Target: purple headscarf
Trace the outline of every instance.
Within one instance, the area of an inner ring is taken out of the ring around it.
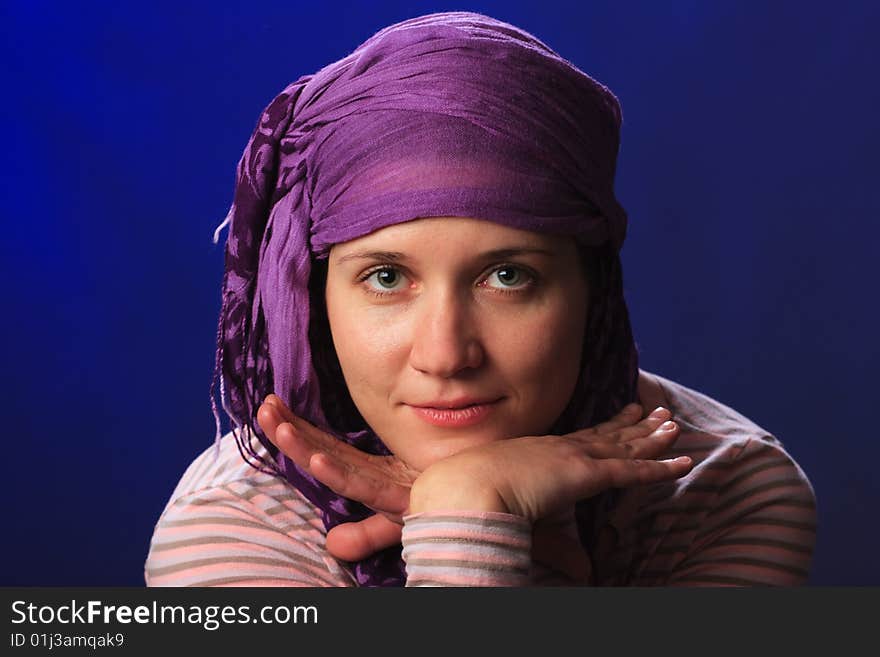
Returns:
[[[387,448],[363,421],[349,397],[327,329],[321,278],[330,247],[390,225],[425,217],[458,216],[479,218],[530,231],[574,236],[589,267],[591,300],[580,376],[573,397],[551,432],[564,433],[606,420],[636,398],[637,354],[623,297],[619,253],[626,231],[626,215],[613,192],[621,113],[614,95],[529,33],[489,17],[469,12],[446,12],[418,17],[384,28],[344,58],[292,83],[267,106],[239,162],[233,203],[223,225],[229,225],[214,379],[210,395],[220,437],[220,418],[215,398],[218,381],[222,407],[236,427],[242,455],[262,470],[281,474],[322,511],[326,529],[373,513],[361,504],[340,497],[294,465],[265,438],[255,420],[256,411],[267,394],[274,391],[301,418],[370,453],[389,454]],[[406,579],[398,545],[352,565],[361,585],[402,585]],[[590,501],[579,503],[577,517],[585,547],[590,542]],[[258,457],[250,442],[252,431],[275,458],[275,463]]]

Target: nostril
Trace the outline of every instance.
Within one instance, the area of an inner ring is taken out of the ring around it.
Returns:
[[[470,340],[466,342],[430,342],[412,350],[411,354],[410,363],[413,368],[420,372],[446,378],[454,376],[465,370],[479,368],[484,360],[483,348],[474,340]]]

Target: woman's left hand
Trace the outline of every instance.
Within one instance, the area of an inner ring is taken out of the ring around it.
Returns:
[[[507,513],[523,517],[532,523],[570,509],[580,500],[590,498],[611,488],[626,488],[676,479],[688,474],[694,464],[689,456],[657,460],[677,438],[679,429],[676,423],[664,419],[658,411],[637,424],[621,429],[605,429],[596,436],[595,429],[580,430],[563,435],[528,436],[511,438],[469,447],[431,464],[413,484],[410,500],[410,512],[463,510]]]

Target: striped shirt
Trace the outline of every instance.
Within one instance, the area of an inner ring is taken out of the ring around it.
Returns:
[[[680,586],[803,585],[808,577],[816,533],[815,495],[807,477],[775,437],[725,405],[687,387],[642,370],[639,391],[646,413],[661,404],[670,409],[682,432],[667,456],[690,455],[696,466],[679,480],[625,489],[598,507],[594,519],[594,539],[588,552],[577,548],[586,568],[575,577],[568,569],[549,567],[537,558],[532,525],[522,517],[504,513],[434,512],[405,516],[402,539],[408,586]],[[256,471],[243,461],[231,433],[222,438],[218,457],[211,446],[189,466],[157,522],[145,566],[147,586],[357,586],[347,563],[335,559],[325,548],[325,531],[318,510],[284,479]],[[566,533],[571,545],[577,545],[572,524]]]

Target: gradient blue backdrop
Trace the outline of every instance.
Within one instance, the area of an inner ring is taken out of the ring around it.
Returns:
[[[624,257],[626,285],[643,367],[705,392],[736,408],[779,436],[809,475],[818,494],[820,525],[812,584],[880,584],[877,463],[880,458],[876,394],[870,388],[878,365],[876,273],[878,200],[878,4],[873,2],[670,2],[605,0],[576,2],[95,3],[6,2],[3,6],[2,252],[4,361],[2,381],[4,515],[0,585],[142,585],[142,567],[153,525],[186,464],[212,441],[214,427],[208,401],[223,250],[210,240],[231,199],[235,164],[264,105],[290,81],[341,57],[383,26],[418,14],[450,9],[478,10],[526,28],[615,91],[625,111],[617,191],[632,220]]]

